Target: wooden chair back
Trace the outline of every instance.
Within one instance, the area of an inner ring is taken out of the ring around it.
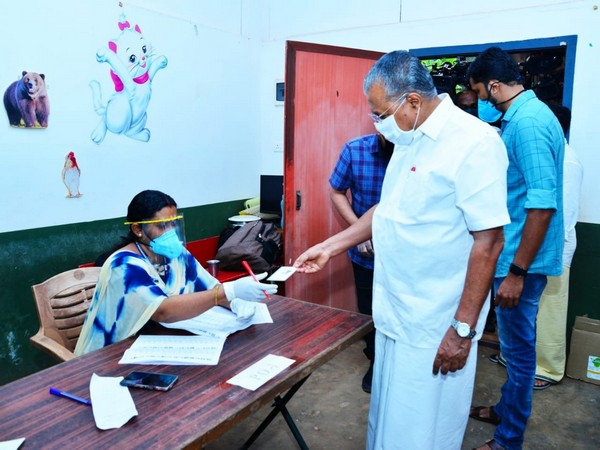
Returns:
[[[39,331],[29,339],[35,347],[39,348],[64,361],[74,358],[73,352],[80,334],[99,276],[101,267],[87,267],[70,270],[56,275],[41,283],[32,286],[33,293],[40,323]]]

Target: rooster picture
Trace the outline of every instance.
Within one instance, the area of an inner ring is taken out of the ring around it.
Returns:
[[[62,170],[62,176],[63,182],[67,188],[67,198],[76,198],[82,195],[79,191],[80,175],[80,169],[78,165],[75,157],[74,152],[69,152],[66,156],[64,166]]]

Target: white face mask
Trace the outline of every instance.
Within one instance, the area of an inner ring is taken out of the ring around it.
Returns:
[[[380,122],[375,122],[374,125],[377,131],[385,137],[389,141],[397,145],[410,145],[414,138],[414,134],[420,111],[420,105],[411,131],[405,131],[399,128],[394,117],[395,113],[390,115]],[[396,112],[406,100],[405,98],[396,110]]]

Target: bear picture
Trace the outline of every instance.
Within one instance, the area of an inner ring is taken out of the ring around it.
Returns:
[[[10,125],[14,127],[25,128],[46,128],[48,125],[48,120],[50,112],[50,106],[46,88],[45,75],[34,72],[23,71],[20,79],[9,85],[4,94],[4,104],[9,120]]]

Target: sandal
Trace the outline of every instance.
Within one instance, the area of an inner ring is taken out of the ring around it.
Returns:
[[[552,380],[536,376],[534,380],[533,390],[543,390],[557,383]],[[538,383],[540,384],[536,384],[536,382]]]
[[[490,362],[496,363],[504,367],[506,367],[506,361],[502,355],[500,354],[493,354],[488,357],[488,358]]]
[[[496,439],[492,439],[488,441],[482,446],[477,448],[473,448],[472,450],[484,449],[485,450],[485,447],[489,448],[489,450],[505,450],[504,447],[500,446],[495,440]]]
[[[471,407],[469,417],[482,422],[489,423],[496,426],[500,424],[501,420],[500,416],[496,414],[492,406],[478,406],[476,407]]]

